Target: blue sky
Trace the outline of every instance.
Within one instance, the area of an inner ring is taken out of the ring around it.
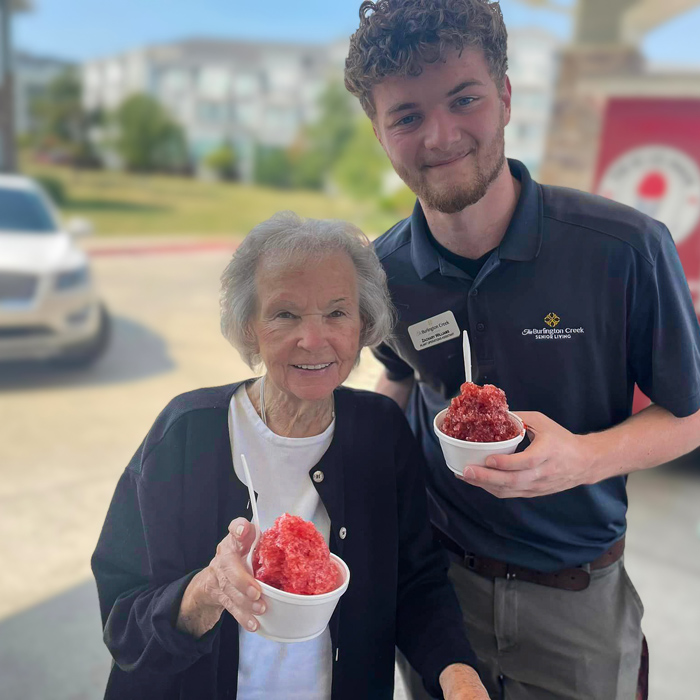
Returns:
[[[299,41],[323,41],[352,33],[356,25],[360,0],[223,0],[33,0],[36,8],[32,13],[16,16],[14,33],[16,46],[37,53],[78,60],[107,55],[141,45],[168,41],[188,36],[208,36]],[[647,39],[643,48],[653,61],[700,65],[700,7],[656,30]],[[570,21],[557,13],[532,9],[513,0],[502,0],[503,12],[509,27],[536,25],[546,27],[564,39],[570,35]]]

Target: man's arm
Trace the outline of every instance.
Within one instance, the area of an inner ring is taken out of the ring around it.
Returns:
[[[464,481],[480,487],[500,498],[531,497],[561,492],[582,484],[593,484],[608,478],[658,466],[686,454],[700,445],[700,411],[680,419],[658,405],[652,405],[617,426],[601,432],[584,435],[575,435],[539,412],[518,412],[527,426],[532,443],[523,453],[508,455],[494,455],[488,459],[486,467],[472,466],[465,468]]]
[[[700,411],[687,417],[678,418],[665,409],[657,405],[652,405],[621,424],[608,430],[588,436],[594,458],[591,472],[597,481],[614,476],[655,467],[673,460],[700,446]]]
[[[389,379],[386,370],[381,374],[376,386],[375,391],[392,399],[405,411],[407,407],[410,395],[415,381],[413,376],[397,381]]]

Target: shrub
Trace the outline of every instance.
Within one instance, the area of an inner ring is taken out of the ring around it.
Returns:
[[[230,143],[222,143],[219,147],[209,153],[204,159],[204,164],[218,175],[221,179],[234,179],[237,175],[237,171],[238,159],[235,151]]]
[[[58,178],[46,175],[38,175],[33,177],[52,200],[56,206],[63,206],[67,201],[67,195],[64,183],[60,180]]]
[[[276,147],[258,146],[256,152],[254,174],[254,179],[257,184],[280,188],[289,188],[292,184],[292,169],[288,154],[283,148]]]

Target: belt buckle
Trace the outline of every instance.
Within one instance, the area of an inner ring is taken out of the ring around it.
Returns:
[[[471,571],[475,571],[476,567],[476,556],[472,554],[464,553],[464,566]]]

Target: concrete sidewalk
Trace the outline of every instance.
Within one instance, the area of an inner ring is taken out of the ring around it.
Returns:
[[[112,660],[102,641],[97,595],[94,581],[89,581],[30,609],[0,622],[0,697],[4,700],[97,700],[102,697]]]

